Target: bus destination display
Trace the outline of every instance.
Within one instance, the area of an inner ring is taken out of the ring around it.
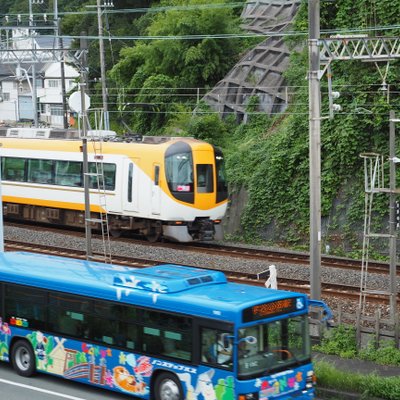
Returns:
[[[286,313],[298,310],[296,303],[297,298],[289,298],[287,299],[278,300],[273,302],[256,305],[243,310],[243,322],[248,322],[255,321],[269,317]]]

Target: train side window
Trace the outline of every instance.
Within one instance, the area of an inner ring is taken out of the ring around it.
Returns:
[[[28,159],[28,182],[46,184],[54,184],[54,160]]]
[[[55,170],[55,185],[67,186],[82,187],[82,172],[81,170],[82,166],[82,162],[66,161],[56,161]]]
[[[133,178],[133,163],[129,164],[128,179],[127,192],[128,190],[127,197],[128,197],[127,200],[129,203],[132,203],[132,196]]]
[[[210,164],[199,164],[196,166],[197,178],[197,192],[200,193],[212,193],[214,184],[213,183],[213,166]]]
[[[155,166],[154,169],[154,185],[158,186],[159,184],[159,178],[160,168],[159,166]]]
[[[104,190],[115,190],[115,186],[116,166],[115,164],[105,163],[99,163],[89,162],[89,173],[95,174],[99,174],[99,177],[95,176],[89,176],[89,187],[92,189],[98,189],[98,180],[100,185],[101,189],[103,185],[103,176],[104,178]]]
[[[7,157],[2,160],[2,179],[7,180],[21,182],[25,181],[25,159],[11,157]]]

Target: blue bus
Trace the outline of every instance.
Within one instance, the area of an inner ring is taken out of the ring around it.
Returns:
[[[42,372],[93,385],[145,399],[166,400],[226,400],[313,399],[315,378],[311,361],[311,349],[308,325],[308,313],[310,302],[305,294],[275,290],[228,282],[224,274],[218,271],[174,265],[162,265],[140,269],[23,252],[0,253],[0,359],[11,363],[17,373],[25,377]]]

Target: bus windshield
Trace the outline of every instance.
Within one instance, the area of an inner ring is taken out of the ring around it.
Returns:
[[[311,357],[311,348],[308,327],[308,320],[307,315],[303,315],[275,321],[238,330],[240,335],[238,349],[238,379],[244,379],[255,378],[265,375],[309,362]]]

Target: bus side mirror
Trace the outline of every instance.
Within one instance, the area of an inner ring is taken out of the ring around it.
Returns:
[[[245,342],[251,344],[256,344],[257,342],[257,338],[253,336],[247,336],[245,337],[240,339],[238,343]]]

